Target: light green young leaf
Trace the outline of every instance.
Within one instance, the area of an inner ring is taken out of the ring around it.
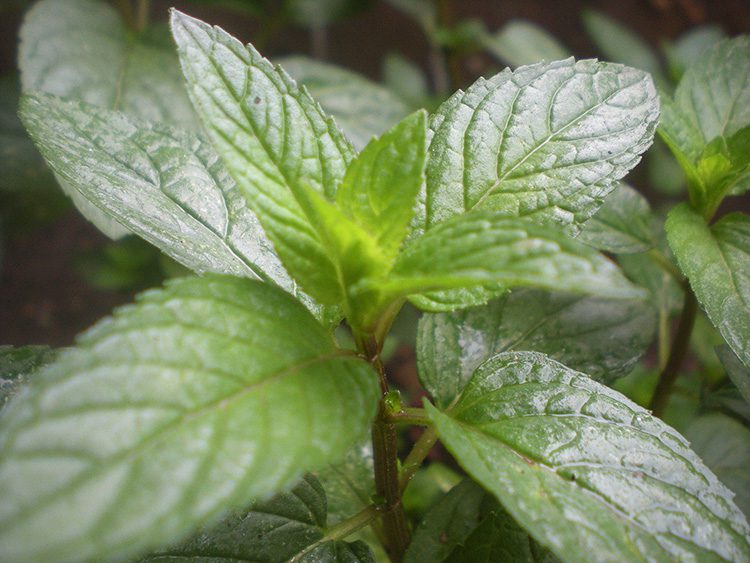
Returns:
[[[27,377],[45,365],[53,361],[56,352],[47,346],[34,345],[21,347],[5,346],[0,346],[0,411],[10,399],[11,399],[26,382]]]
[[[541,352],[570,367],[585,372],[597,380],[610,381],[627,374],[647,350],[654,336],[656,319],[651,305],[641,300],[612,300],[532,290],[517,290],[482,307],[441,314],[423,315],[418,327],[417,356],[419,379],[439,406],[445,408],[457,398],[477,367],[486,360],[498,353],[509,351],[534,351]]]
[[[693,421],[686,431],[686,437],[690,442],[694,450],[704,462],[730,490],[736,494],[734,501],[745,515],[750,514],[750,429],[734,419],[720,413],[712,413],[700,417]]]
[[[614,561],[717,560],[744,561],[750,559],[750,526],[732,500],[732,493],[708,470],[681,435],[624,396],[540,354],[528,352],[498,354],[478,368],[455,407],[444,414],[428,403],[427,408],[441,440],[470,475],[481,485],[494,494],[523,529],[563,560],[589,562]]]
[[[620,183],[613,193],[609,196],[597,213],[585,223],[578,239],[583,242],[603,251],[620,254],[630,254],[646,252],[656,245],[654,233],[654,219],[648,201],[636,190],[624,183]]]
[[[653,49],[638,35],[620,23],[600,12],[592,10],[585,10],[582,17],[586,30],[599,50],[609,60],[643,70],[651,74],[657,87],[666,90],[670,88],[669,82],[665,76],[658,58]]]
[[[138,36],[129,31],[114,8],[104,2],[92,0],[43,0],[35,5],[26,15],[19,33],[19,63],[23,91],[41,91],[63,97],[77,99],[102,107],[119,110],[133,117],[150,121],[170,122],[184,128],[196,129],[197,123],[183,83],[174,49],[158,37],[158,30]],[[118,238],[130,232],[98,207],[92,205],[73,187],[63,180],[60,185],[86,218],[111,238]]]
[[[296,284],[284,269],[247,203],[211,146],[197,135],[166,126],[135,121],[122,114],[74,101],[66,101],[49,95],[38,94],[23,97],[20,115],[35,142],[54,172],[90,202],[185,266],[199,273],[210,272],[270,280],[303,299],[314,308],[309,299],[301,296]]]
[[[385,132],[408,114],[411,108],[391,90],[358,74],[343,68],[302,56],[291,56],[274,60],[301,86],[304,86],[325,111],[334,117],[337,124],[356,148],[360,150],[364,148],[372,137]]]
[[[337,206],[375,239],[387,261],[392,260],[398,253],[414,213],[414,204],[417,196],[424,183],[424,170],[427,157],[426,148],[426,112],[418,111],[401,122],[379,138],[370,142],[349,167],[337,195]]]
[[[595,212],[620,179],[640,160],[640,154],[651,144],[659,110],[655,89],[648,73],[619,65],[588,60],[567,60],[522,67],[513,72],[506,70],[487,80],[481,78],[465,92],[459,91],[443,104],[431,118],[430,127],[433,133],[429,151],[426,190],[421,202],[415,228],[429,229],[448,218],[472,209],[489,208],[510,216],[521,216],[565,226],[572,234]]]
[[[572,54],[552,35],[543,28],[531,22],[522,20],[511,20],[495,33],[484,38],[483,45],[489,52],[501,61],[513,67],[528,65],[542,61],[553,61],[567,58]]]
[[[723,29],[719,25],[710,24],[694,27],[682,35],[673,43],[667,43],[663,45],[671,77],[678,82],[687,69],[698,60],[706,50],[727,37]]]
[[[289,492],[282,493],[264,502],[253,505],[250,509],[232,512],[218,524],[204,529],[183,543],[166,549],[147,557],[142,561],[155,562],[185,562],[198,560],[207,561],[262,561],[268,563],[284,563],[298,557],[297,561],[311,561],[303,555],[305,550],[317,542],[327,543],[324,538],[327,522],[326,496],[322,486],[313,476],[307,475]],[[347,559],[329,559],[333,563],[343,563]]]
[[[425,517],[417,529],[405,557],[405,563],[437,562],[450,561],[492,562],[505,561],[523,562],[546,561],[557,561],[554,557],[532,540],[526,532],[519,527],[495,499],[474,482],[466,479],[449,491]]]
[[[728,346],[724,345],[716,348],[716,353],[725,369],[729,378],[734,384],[747,403],[750,404],[750,368],[746,367],[732,351]]]
[[[375,411],[378,394],[377,378],[365,362],[336,348],[328,333],[297,301],[273,285],[237,278],[211,276],[177,280],[164,289],[143,293],[135,305],[124,308],[80,337],[77,346],[35,376],[28,390],[5,407],[0,432],[0,560],[82,560],[131,556],[178,541],[198,525],[210,525],[222,512],[260,500],[293,484],[304,473],[337,461],[365,435]]]
[[[726,215],[709,229],[702,217],[686,204],[680,204],[670,212],[665,227],[669,244],[681,269],[685,274],[699,302],[714,325],[734,352],[746,366],[750,367],[750,288],[747,283],[750,278],[750,217],[739,213]]]
[[[336,304],[342,300],[335,267],[301,205],[306,189],[311,188],[332,201],[346,169],[355,155],[354,150],[330,118],[326,117],[318,104],[279,67],[274,67],[250,45],[246,47],[222,30],[173,10],[172,28],[192,100],[219,154],[261,222],[284,265],[308,293],[325,304]]]
[[[576,242],[555,229],[537,225],[523,219],[506,218],[502,212],[490,211],[474,211],[441,223],[407,246],[398,258],[391,274],[380,286],[383,292],[404,296],[420,293],[466,288],[484,288],[488,290],[477,294],[469,293],[464,302],[460,301],[462,294],[451,294],[448,300],[413,298],[414,303],[428,310],[442,311],[478,304],[474,298],[482,298],[486,301],[506,288],[524,286],[617,298],[639,298],[644,294],[624,278],[614,263],[584,244]]]

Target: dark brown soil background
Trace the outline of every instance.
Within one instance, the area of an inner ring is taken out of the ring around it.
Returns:
[[[132,293],[98,290],[84,282],[73,267],[73,261],[84,252],[105,243],[106,239],[71,209],[52,223],[5,241],[0,280],[0,344],[46,344],[62,346],[71,344],[76,334],[110,311],[114,306],[132,300]],[[637,31],[656,47],[662,38],[673,39],[693,26],[702,23],[718,23],[731,35],[750,32],[750,0],[628,0],[604,1],[547,0],[452,0],[454,20],[472,17],[482,19],[490,31],[499,28],[511,19],[524,18],[543,26],[581,57],[597,56],[596,50],[583,29],[579,13],[586,7],[600,10]],[[378,79],[383,57],[389,52],[398,51],[426,68],[429,47],[419,29],[411,20],[383,2],[374,1],[370,9],[331,26],[328,31],[328,60]],[[259,31],[253,21],[233,13],[185,2],[155,2],[151,7],[154,20],[164,19],[170,5],[221,26],[242,40],[251,41]],[[17,31],[23,16],[22,11],[7,9],[0,15],[0,75],[15,70]],[[264,50],[270,56],[294,53],[310,53],[310,36],[304,29],[287,29],[270,38]],[[463,60],[462,76],[469,84],[488,64],[483,55],[473,55]]]

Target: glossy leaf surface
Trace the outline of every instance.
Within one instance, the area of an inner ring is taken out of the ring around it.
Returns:
[[[209,143],[194,134],[166,126],[135,121],[122,114],[73,101],[37,94],[23,98],[21,113],[23,121],[47,161],[56,173],[90,202],[185,266],[199,273],[211,272],[271,280],[296,295],[300,293],[295,282],[289,277],[240,191]]]
[[[650,345],[654,336],[656,319],[652,308],[647,302],[638,300],[612,300],[533,290],[516,290],[481,307],[441,314],[423,315],[418,328],[417,356],[420,381],[439,406],[446,407],[459,396],[477,367],[492,356],[505,351],[532,351],[541,352],[570,367],[587,373],[598,380],[610,381],[628,373]]]
[[[476,372],[455,407],[446,414],[427,406],[441,440],[475,480],[495,495],[521,526],[563,560],[599,562],[683,559],[716,560],[747,560],[750,556],[750,529],[744,516],[732,501],[732,493],[710,472],[677,432],[622,395],[542,355],[530,352],[500,354],[484,363]]]
[[[653,84],[645,72],[614,64],[568,59],[522,67],[512,72],[507,69],[489,79],[480,79],[465,91],[458,91],[433,114],[430,121],[432,136],[427,174],[427,183],[416,227],[428,229],[453,216],[472,209],[489,208],[509,216],[522,216],[566,226],[572,233],[596,211],[618,180],[637,164],[643,151],[651,144],[658,114],[658,102]]]
[[[505,218],[502,213],[491,211],[477,211],[447,221],[435,227],[405,248],[394,266],[392,274],[384,284],[384,291],[403,295],[463,288],[500,288],[478,294],[470,293],[462,302],[463,294],[451,294],[448,299],[437,299],[433,296],[414,299],[415,303],[428,310],[450,310],[460,306],[476,305],[477,295],[485,301],[505,287],[526,286],[618,298],[636,298],[642,296],[642,292],[625,279],[613,263],[589,247],[571,239],[555,229],[537,225],[522,219]]]
[[[306,550],[319,541],[322,547],[325,542],[324,537],[327,520],[326,495],[322,486],[314,477],[307,475],[289,492],[282,493],[264,502],[254,505],[248,510],[237,511],[224,518],[219,524],[201,531],[187,541],[146,558],[145,561],[162,563],[196,561],[261,561],[269,563],[283,563],[297,557],[296,561],[312,561],[304,555]],[[329,560],[336,563],[350,560],[333,558]]]
[[[10,560],[78,560],[132,555],[175,542],[198,526],[211,524],[222,511],[245,506],[293,484],[303,473],[339,460],[349,448],[363,440],[375,411],[378,394],[377,378],[366,362],[338,349],[321,325],[292,297],[272,285],[235,278],[212,276],[174,281],[164,289],[143,293],[135,305],[127,306],[83,335],[76,346],[34,377],[30,388],[5,408],[0,429],[0,558]]]
[[[750,217],[737,212],[725,216],[710,228],[705,223],[702,217],[686,204],[682,204],[671,210],[666,223],[666,230],[670,246],[681,269],[685,273],[700,304],[713,324],[719,331],[727,343],[746,366],[750,367],[750,288],[747,283],[750,278]]]
[[[306,189],[312,189],[332,201],[348,165],[356,153],[331,119],[325,116],[319,105],[279,67],[274,67],[250,45],[246,47],[222,30],[175,11],[172,15],[172,28],[192,100],[219,154],[259,219],[285,266],[310,294],[325,303],[337,304],[342,298],[335,268],[301,204]]]

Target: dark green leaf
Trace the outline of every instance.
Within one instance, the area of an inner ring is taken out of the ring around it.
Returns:
[[[665,226],[670,246],[681,269],[685,273],[698,300],[709,318],[735,353],[746,366],[750,367],[750,291],[747,286],[750,275],[750,217],[737,213],[725,216],[709,229],[702,217],[686,204],[680,204],[670,212]]]
[[[750,404],[750,368],[746,367],[737,357],[728,346],[722,346],[716,349],[716,352],[729,377],[746,401]]]
[[[563,225],[573,232],[595,212],[616,184],[640,159],[640,154],[651,144],[658,115],[658,99],[648,73],[619,65],[587,60],[568,59],[504,71],[487,80],[481,78],[464,92],[459,90],[431,116],[430,127],[433,133],[427,170],[426,191],[420,205],[416,227],[427,229],[455,215],[477,208],[489,208],[510,216],[522,216]]]
[[[694,450],[698,453],[705,463],[721,480],[736,495],[734,501],[745,514],[750,514],[750,429],[730,417],[717,413],[702,416],[693,421],[686,431],[686,437],[691,443]]]
[[[21,113],[24,123],[53,170],[86,199],[182,264],[197,272],[213,272],[272,280],[295,295],[300,293],[296,283],[286,273],[256,218],[248,208],[246,201],[209,144],[194,134],[165,126],[134,121],[122,114],[73,101],[65,101],[48,95],[39,94],[23,97]]]
[[[142,294],[136,305],[124,308],[83,335],[75,348],[35,375],[28,390],[6,406],[0,430],[0,558],[7,560],[77,560],[123,557],[173,543],[200,525],[210,525],[224,511],[245,506],[253,499],[263,499],[295,483],[302,474],[338,460],[365,436],[377,404],[378,384],[371,367],[350,353],[338,350],[324,328],[294,299],[275,286],[237,278],[209,276],[172,281],[165,289]]]
[[[625,279],[613,263],[589,247],[577,242],[554,229],[537,225],[522,219],[505,218],[503,212],[489,211],[476,211],[449,220],[433,228],[406,248],[398,258],[391,275],[381,286],[382,290],[397,295],[404,295],[462,288],[490,288],[477,294],[470,292],[462,302],[463,294],[453,294],[445,300],[417,297],[413,301],[426,310],[443,311],[478,304],[499,293],[503,287],[525,286],[618,298],[642,298],[642,292]]]
[[[420,381],[439,406],[446,407],[458,397],[478,366],[497,353],[509,351],[534,351],[541,352],[570,367],[584,372],[599,380],[611,381],[628,373],[648,348],[654,336],[656,319],[652,308],[647,302],[631,300],[610,300],[531,290],[517,290],[482,307],[442,314],[426,315],[419,321],[417,355]]]
[[[311,189],[332,200],[347,167],[355,155],[354,150],[330,118],[326,117],[318,104],[279,67],[274,67],[250,45],[246,47],[222,30],[175,11],[172,15],[172,27],[191,98],[222,159],[259,219],[282,261],[289,271],[312,296],[327,304],[337,304],[343,299],[336,269],[301,204],[306,197],[305,190]]]
[[[669,88],[669,83],[664,74],[658,58],[656,54],[644,39],[620,23],[600,12],[589,10],[583,12],[583,22],[587,32],[606,59],[646,71],[651,74],[657,87],[663,89]]]
[[[309,474],[289,492],[280,494],[267,501],[253,505],[250,509],[232,513],[217,525],[202,530],[185,542],[143,559],[150,562],[191,562],[217,563],[229,560],[236,561],[261,561],[265,563],[283,563],[299,557],[298,561],[311,561],[302,554],[315,543],[320,542],[322,547],[327,543],[324,537],[326,525],[326,495],[320,483]],[[333,563],[351,561],[347,556],[327,559]],[[333,552],[345,553],[348,547],[344,545],[334,547]],[[358,551],[362,546],[349,546],[349,550]],[[372,560],[365,556],[362,561]]]
[[[426,516],[415,532],[413,540],[406,554],[405,563],[419,563],[423,561],[482,562],[512,562],[557,561],[554,557],[532,540],[529,536],[491,496],[475,483],[467,479],[453,488]]]
[[[376,240],[387,261],[393,260],[398,253],[414,213],[413,209],[416,198],[424,183],[424,171],[426,159],[426,112],[420,110],[404,120],[378,139],[371,141],[352,163],[348,169],[337,195],[337,204],[341,210],[369,233]]]
[[[597,213],[585,223],[578,239],[600,250],[620,254],[629,254],[645,252],[654,247],[656,243],[654,233],[654,219],[648,201],[636,190],[622,182],[607,199]]]
[[[493,35],[487,36],[483,43],[484,47],[492,54],[506,64],[512,67],[528,65],[542,61],[552,61],[568,58],[572,54],[552,35],[543,28],[531,22],[522,20],[511,20]]]
[[[56,352],[47,346],[25,346],[21,347],[5,346],[0,346],[0,411],[26,382],[27,377],[45,365],[53,361],[55,356]]]
[[[334,117],[337,124],[357,149],[363,149],[372,137],[384,133],[408,114],[411,108],[389,89],[349,70],[302,56],[291,56],[275,60],[295,79],[300,86],[304,86],[325,111]]]
[[[536,539],[563,560],[600,562],[616,556],[618,561],[691,559],[744,561],[750,558],[750,529],[744,516],[732,501],[732,494],[705,466],[677,432],[618,393],[542,355],[530,352],[497,354],[476,371],[457,404],[446,414],[430,405],[426,406],[442,441],[474,479],[497,497],[514,519]]]

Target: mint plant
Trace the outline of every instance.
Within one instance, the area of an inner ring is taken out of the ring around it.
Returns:
[[[643,197],[620,182],[652,142],[659,115],[659,99],[649,74],[620,64],[570,59],[509,69],[455,93],[432,114],[417,110],[358,151],[316,101],[284,71],[222,30],[173,10],[171,27],[190,100],[203,128],[174,125],[47,92],[27,92],[19,116],[53,172],[99,213],[139,235],[197,274],[144,293],[79,337],[75,347],[52,355],[2,351],[9,379],[28,379],[27,386],[7,385],[10,399],[0,415],[0,555],[3,560],[84,560],[88,559],[318,561],[431,561],[496,559],[584,561],[701,559],[750,561],[750,527],[729,491],[676,430],[608,385],[631,370],[654,339],[664,282],[639,262],[629,268],[635,284],[605,252],[653,258],[668,275],[680,276],[653,232],[655,219]],[[744,147],[750,57],[747,37],[720,43],[702,63],[687,71],[664,118],[662,134],[689,172],[692,199],[671,211],[666,226],[668,242],[689,282],[679,328],[653,401],[659,413],[680,367],[698,301],[726,340],[734,381],[746,393],[750,309],[745,281],[749,262],[746,215],[734,214],[708,225],[724,195],[743,190],[749,159]],[[426,312],[418,328],[419,376],[430,397],[421,408],[406,406],[390,381],[380,356],[395,318],[407,300]],[[467,475],[413,526],[404,512],[403,493],[439,439]],[[425,428],[407,456],[399,458],[398,431],[407,425]],[[745,78],[705,76],[717,58],[728,57]],[[688,101],[713,90],[713,113],[697,114]],[[343,323],[352,334],[353,348],[339,345],[333,331]],[[27,356],[49,364],[30,374],[19,364]]]

